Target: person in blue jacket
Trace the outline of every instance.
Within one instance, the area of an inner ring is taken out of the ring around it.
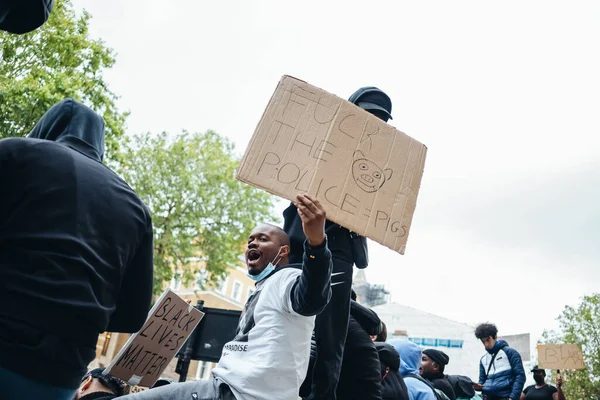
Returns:
[[[422,381],[419,375],[419,369],[422,357],[422,349],[416,344],[407,340],[392,340],[388,342],[396,349],[400,356],[400,372],[408,390],[409,400],[437,400],[437,396],[432,388]]]
[[[480,366],[479,383],[474,386],[476,390],[482,390],[483,395],[485,400],[514,400],[519,399],[525,383],[526,379],[521,357],[517,351],[509,347],[506,341],[497,339],[497,329],[495,325],[487,323],[478,325],[475,331],[475,335],[483,344],[487,352],[481,359]]]

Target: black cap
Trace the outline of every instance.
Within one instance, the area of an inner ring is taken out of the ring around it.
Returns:
[[[425,349],[427,350],[423,350],[423,353],[427,355],[430,359],[440,365],[444,366],[448,364],[449,362],[449,357],[447,354],[442,351],[433,349]]]
[[[545,369],[541,368],[540,369],[538,365],[536,365],[532,368],[531,372],[540,371],[545,373]]]
[[[350,102],[360,107],[387,122],[388,119],[393,119],[391,115],[392,109],[392,103],[390,97],[384,92],[376,87],[362,87],[352,94],[348,100]]]
[[[111,390],[114,394],[118,396],[122,396],[129,393],[129,385],[121,379],[108,374],[104,374],[104,368],[98,368],[90,370],[86,373],[82,379],[82,383],[89,375],[93,378],[98,379],[103,385]]]

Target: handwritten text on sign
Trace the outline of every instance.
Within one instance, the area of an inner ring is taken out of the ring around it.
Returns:
[[[568,370],[580,370],[584,369],[584,362],[582,353],[578,345],[574,344],[553,344],[549,345],[538,345],[538,363],[540,367],[545,369]]]
[[[360,108],[325,91],[288,76],[283,76],[254,134],[238,170],[237,179],[288,199],[294,199],[298,192],[307,192],[316,196],[325,208],[329,219],[353,231],[377,241],[403,254],[414,212],[423,172],[426,152],[425,146]]]
[[[149,387],[153,385],[185,342],[202,318],[204,314],[193,307],[170,290],[166,290],[152,309],[142,329],[131,337],[115,358],[104,371],[131,383],[129,384]]]

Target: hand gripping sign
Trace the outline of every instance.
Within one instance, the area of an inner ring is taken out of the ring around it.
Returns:
[[[151,387],[157,380],[199,323],[205,314],[191,306],[168,288],[160,297],[150,312],[148,318],[140,331],[132,335],[117,355],[106,368],[104,373],[120,378],[132,385]]]

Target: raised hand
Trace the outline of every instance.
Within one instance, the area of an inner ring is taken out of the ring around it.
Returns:
[[[311,246],[319,246],[325,241],[325,232],[326,212],[318,200],[313,198],[307,194],[298,194],[294,203],[297,208],[300,217],[302,221],[303,229],[308,241]]]

